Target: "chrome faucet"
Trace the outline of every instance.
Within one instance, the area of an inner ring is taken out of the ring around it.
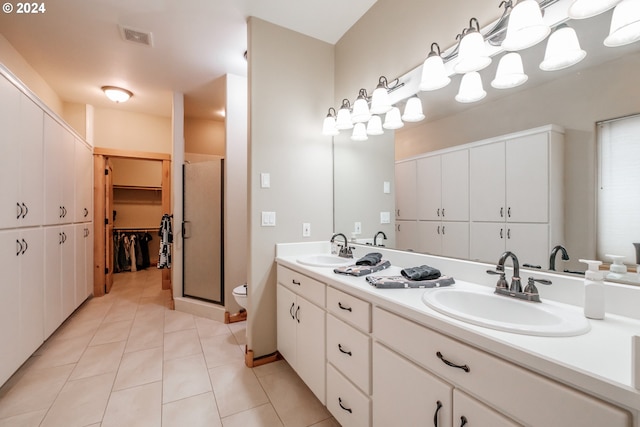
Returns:
[[[562,245],[556,245],[552,250],[550,256],[549,265],[549,269],[553,271],[557,270],[556,269],[555,264],[557,253],[560,250],[562,254],[562,260],[567,261],[570,259],[566,250]]]
[[[374,246],[378,246],[377,242],[377,238],[381,233],[383,240],[387,240],[387,238],[386,234],[382,231],[378,231],[375,235],[373,240],[373,244]],[[379,246],[383,246],[385,245],[381,245]]]
[[[498,271],[504,272],[504,266],[506,259],[510,257],[513,263],[513,274],[511,283],[508,291],[515,292],[522,292],[521,281],[519,274],[519,262],[517,256],[513,252],[509,251],[505,251],[501,256],[495,269]]]
[[[349,248],[347,237],[342,233],[336,233],[331,237],[330,242],[333,243],[336,237],[342,237],[344,240],[344,245],[337,244],[340,248],[339,253],[339,257],[348,258],[353,258],[352,249],[354,248],[350,247]]]
[[[538,279],[529,276],[527,286],[522,290],[518,260],[515,254],[509,251],[505,251],[501,256],[495,270],[487,270],[487,274],[501,275],[496,285],[495,293],[529,301],[540,302],[539,294],[534,282],[547,285],[553,284],[550,280]],[[508,257],[513,259],[513,275],[510,287],[505,277],[504,265]]]

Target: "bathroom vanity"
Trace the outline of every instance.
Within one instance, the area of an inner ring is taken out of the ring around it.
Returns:
[[[632,358],[632,337],[640,334],[637,304],[640,299],[640,288],[607,284],[607,317],[601,321],[588,320],[590,331],[574,336],[537,336],[486,328],[442,314],[426,305],[422,298],[425,293],[449,289],[479,289],[490,292],[497,278],[484,273],[491,265],[365,246],[355,246],[353,262],[370,251],[380,252],[393,266],[372,275],[381,276],[399,275],[402,268],[425,264],[435,267],[456,279],[456,285],[440,289],[378,289],[367,283],[365,278],[335,274],[332,267],[303,265],[297,260],[306,254],[330,253],[328,242],[277,245],[278,349],[309,387],[343,426],[433,425],[438,426],[568,426],[640,427],[640,392],[632,379],[632,365],[640,363]],[[541,304],[554,305],[572,315],[581,315],[582,279],[524,269],[520,275],[525,281],[528,276],[553,280],[553,284],[540,289]],[[513,323],[519,322],[515,312]]]

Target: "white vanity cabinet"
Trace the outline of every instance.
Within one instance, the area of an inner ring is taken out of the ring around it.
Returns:
[[[321,402],[325,403],[325,297],[325,291],[326,285],[290,269],[278,265],[277,270],[277,349]]]
[[[427,221],[419,221],[417,226],[418,228],[418,241],[416,249],[419,252],[459,258],[469,258],[469,222],[449,222]]]
[[[421,158],[416,161],[418,189],[414,196],[418,201],[418,219],[434,221],[469,221],[469,150],[463,149],[439,155],[435,155]]]
[[[395,170],[396,213],[396,220],[416,220],[418,212],[417,205],[417,188],[416,165],[415,161],[409,161],[396,163]]]
[[[424,369],[431,375],[438,378],[452,389],[452,406],[444,411],[448,414],[453,413],[452,423],[443,421],[444,426],[458,426],[463,415],[468,421],[468,425],[525,425],[550,427],[571,425],[590,426],[627,427],[631,425],[631,417],[628,412],[577,391],[477,349],[440,334],[426,327],[379,308],[373,308],[373,336],[378,343],[374,344],[373,373],[374,425],[380,425],[376,419],[381,398],[395,399],[396,405],[387,405],[380,417],[387,419],[403,419],[406,414],[399,409],[405,399],[413,399],[414,390],[409,387],[397,387],[394,396],[385,396],[384,388],[391,379],[377,373],[380,369],[393,370],[401,366],[409,372]],[[495,420],[488,424],[481,421],[473,422],[473,418]],[[430,400],[438,399],[446,393],[442,390],[438,396],[430,396]],[[395,360],[393,368],[385,363],[389,360]],[[409,359],[415,366],[407,367],[408,361],[403,359]],[[389,348],[382,351],[381,344]],[[385,353],[391,353],[394,358]]]

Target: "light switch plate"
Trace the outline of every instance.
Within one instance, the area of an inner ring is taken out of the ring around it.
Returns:
[[[302,226],[302,236],[305,237],[309,237],[311,236],[310,223],[303,223]]]
[[[388,181],[384,181],[383,186],[383,193],[385,194],[389,194],[391,192],[390,189],[390,182]]]
[[[361,222],[355,222],[354,227],[354,233],[357,234],[361,234],[362,232]]]
[[[274,212],[268,212],[264,211],[262,212],[261,213],[261,225],[264,226],[275,226],[276,224],[276,213]]]
[[[268,173],[262,173],[260,174],[261,184],[261,188],[270,188],[270,174]]]
[[[389,224],[390,222],[390,212],[380,212],[380,223],[383,224]]]

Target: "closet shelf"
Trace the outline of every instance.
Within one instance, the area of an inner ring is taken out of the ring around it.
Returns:
[[[143,190],[158,191],[162,191],[162,187],[151,187],[143,186],[123,185],[113,185],[114,190],[115,189],[130,190]]]

